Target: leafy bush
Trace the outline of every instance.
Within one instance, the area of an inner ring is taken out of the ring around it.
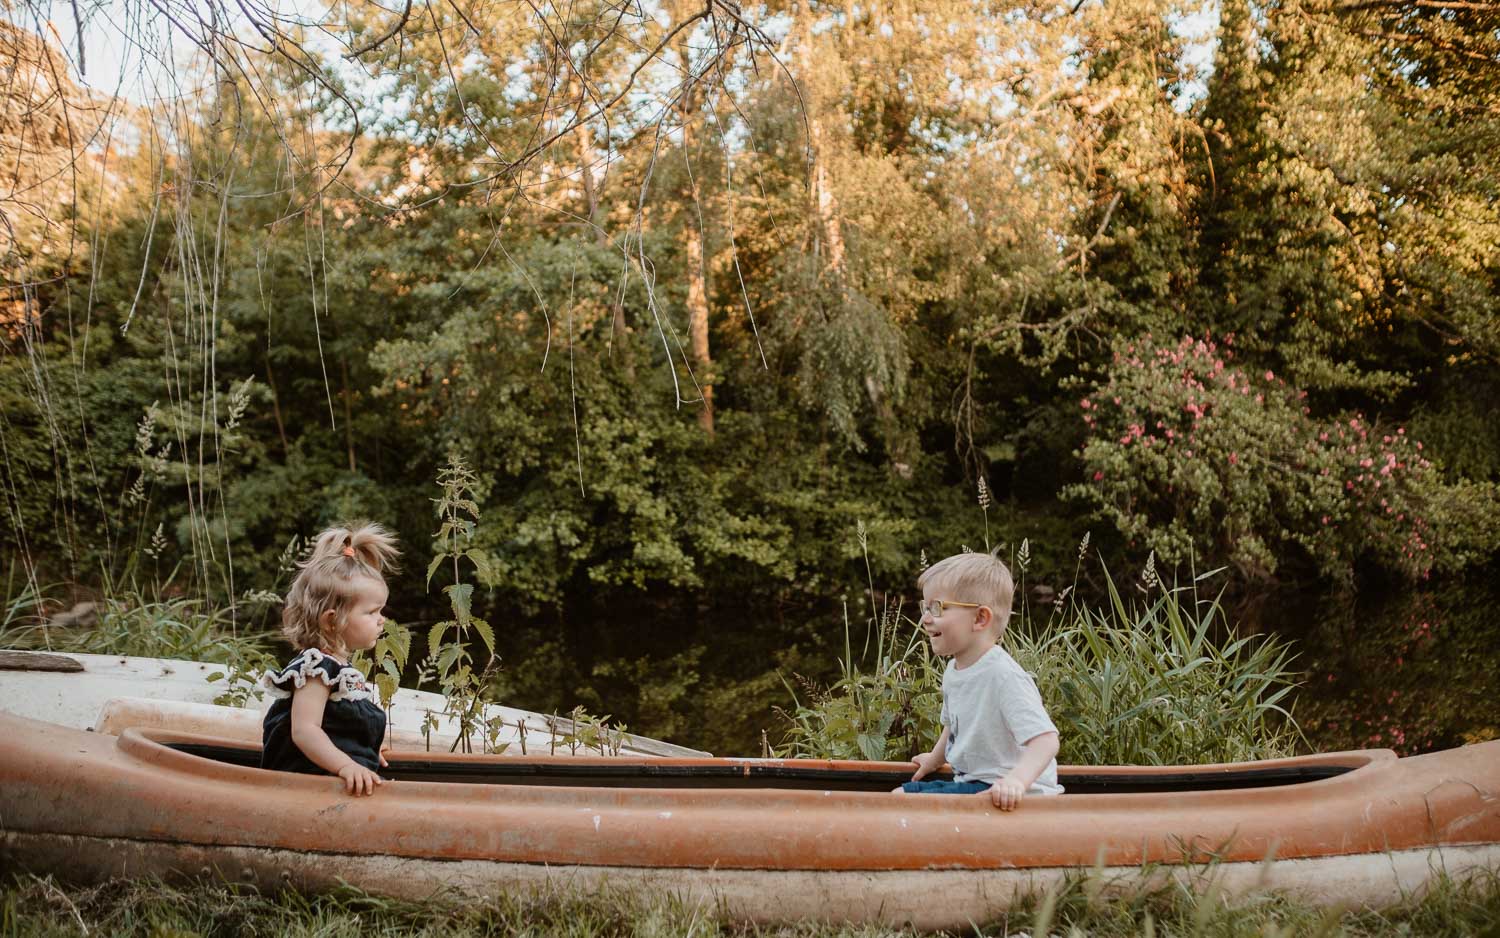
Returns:
[[[1088,481],[1065,488],[1065,494],[1090,504],[1130,540],[1146,545],[1168,562],[1187,561],[1193,544],[1207,544],[1249,580],[1269,579],[1300,546],[1324,575],[1349,582],[1355,561],[1365,555],[1416,580],[1437,567],[1456,569],[1482,559],[1497,547],[1496,487],[1489,483],[1448,484],[1404,427],[1383,427],[1358,413],[1320,419],[1313,416],[1306,396],[1270,370],[1253,371],[1235,365],[1232,340],[1184,339],[1162,344],[1149,337],[1118,345],[1102,384],[1079,401],[1088,436],[1080,453]]]
[[[1269,636],[1236,637],[1225,621],[1219,597],[1200,599],[1197,585],[1218,571],[1198,576],[1187,586],[1166,587],[1155,573],[1153,557],[1139,586],[1140,598],[1126,601],[1106,568],[1107,604],[1093,609],[1076,602],[1073,587],[1054,605],[1046,625],[1037,624],[1024,604],[1016,610],[1003,644],[1036,679],[1045,705],[1060,733],[1060,761],[1072,764],[1135,764],[1158,765],[1254,760],[1289,755],[1300,734],[1290,714],[1279,705],[1295,685],[1287,647]],[[890,608],[875,626],[876,652],[872,669],[859,666],[846,643],[841,678],[826,690],[813,689],[805,702],[794,697],[780,754],[797,757],[905,760],[928,747],[937,736],[943,666],[933,656],[918,623]]]

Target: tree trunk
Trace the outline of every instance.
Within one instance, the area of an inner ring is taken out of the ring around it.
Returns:
[[[607,233],[599,222],[599,190],[593,171],[595,156],[592,127],[581,123],[573,135],[584,197],[583,215],[598,247],[605,248],[609,242]],[[629,341],[623,303],[617,299],[613,305],[610,348],[612,352],[618,341],[622,367],[627,378],[633,381],[635,373],[632,349]],[[576,95],[576,111],[581,115],[589,106],[581,81],[575,78],[573,84]]]
[[[703,217],[698,181],[692,166],[692,154],[695,137],[694,121],[699,107],[699,93],[695,83],[691,83],[684,89],[679,106],[681,129],[681,147],[689,179],[689,202],[686,221],[682,229],[686,262],[688,330],[695,378],[702,395],[703,405],[699,415],[699,423],[710,436],[714,431],[712,361],[708,329],[709,315],[704,264],[704,233],[701,221]],[[679,48],[685,76],[692,73],[686,42]]]
[[[832,190],[827,166],[825,133],[821,119],[817,83],[812,77],[814,72],[812,46],[816,40],[811,30],[811,16],[806,16],[809,26],[797,42],[798,60],[809,139],[812,200],[817,225],[819,246],[826,245],[827,251],[822,272],[832,275],[836,284],[842,286],[845,268],[845,247],[840,223],[838,202]]]

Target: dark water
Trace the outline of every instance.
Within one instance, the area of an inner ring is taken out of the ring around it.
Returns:
[[[1399,586],[1379,593],[1365,591],[1357,600],[1326,598],[1302,601],[1297,609],[1283,609],[1269,630],[1292,641],[1298,656],[1295,666],[1305,671],[1293,712],[1313,749],[1391,748],[1405,756],[1500,737],[1500,589],[1494,582],[1471,582],[1449,588],[1404,589]]]

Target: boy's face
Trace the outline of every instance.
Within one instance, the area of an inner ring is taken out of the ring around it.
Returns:
[[[974,662],[996,642],[991,627],[994,620],[993,611],[986,605],[970,603],[960,598],[948,584],[930,582],[924,585],[921,624],[931,643],[934,654],[944,657],[953,657],[961,668]]]

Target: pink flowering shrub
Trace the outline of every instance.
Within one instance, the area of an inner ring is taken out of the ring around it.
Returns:
[[[1347,581],[1357,558],[1366,556],[1413,579],[1426,577],[1436,566],[1461,566],[1495,550],[1497,513],[1493,484],[1448,485],[1405,428],[1376,426],[1358,413],[1331,418],[1313,417],[1302,393],[1270,370],[1236,364],[1232,339],[1185,338],[1167,345],[1146,338],[1119,345],[1104,382],[1078,402],[1088,436],[1080,453],[1088,482],[1070,487],[1064,493],[1090,503],[1130,541],[1147,545],[1168,563],[1186,560],[1191,546],[1210,547],[1249,580],[1268,579],[1290,554],[1306,552],[1322,573]]]

